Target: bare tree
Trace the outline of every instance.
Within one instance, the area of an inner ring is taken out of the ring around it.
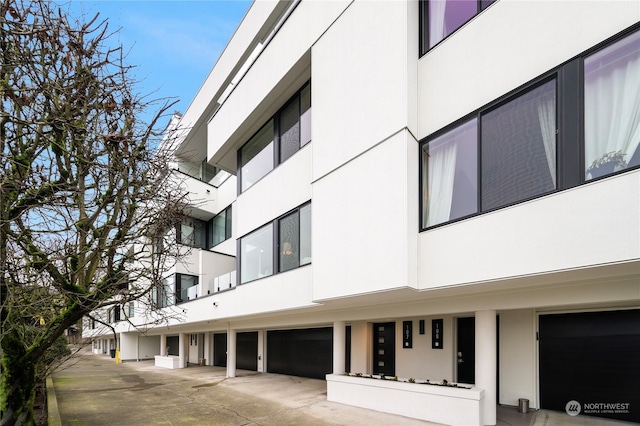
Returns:
[[[176,259],[177,254],[169,251],[173,245],[150,251],[148,243],[183,217],[183,194],[171,184],[168,158],[159,141],[158,122],[172,106],[170,100],[150,101],[136,92],[136,83],[121,47],[113,47],[107,22],[94,18],[85,23],[76,21],[52,2],[33,0],[0,0],[0,144],[0,263],[2,376],[0,398],[3,425],[33,424],[34,387],[38,369],[51,360],[51,349],[66,329],[94,310],[143,297],[161,284],[168,258]],[[157,112],[147,124],[141,121],[141,113],[151,107]]]

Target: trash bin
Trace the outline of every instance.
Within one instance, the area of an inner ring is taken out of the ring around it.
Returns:
[[[529,409],[529,401],[528,399],[520,398],[518,401],[518,412],[521,413],[528,413]]]
[[[111,358],[115,358],[116,353],[116,349],[110,349],[110,354]]]
[[[199,365],[201,366],[205,366],[206,364],[206,359],[202,358],[200,358],[199,361]]]

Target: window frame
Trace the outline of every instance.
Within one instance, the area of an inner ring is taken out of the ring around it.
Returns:
[[[206,222],[207,226],[206,237],[206,242],[207,250],[211,250],[218,245],[226,241],[232,237],[232,204],[228,206]],[[225,232],[224,239],[214,244],[214,225],[215,219],[221,216],[223,213],[225,216]]]
[[[640,164],[598,177],[586,180],[584,160],[585,155],[584,98],[584,58],[585,58],[640,30],[640,22],[609,38],[554,68],[531,80],[491,102],[464,116],[420,140],[418,161],[419,175],[419,232],[433,229],[473,217],[519,204],[578,186],[584,185],[634,170],[640,169]],[[481,135],[483,115],[554,79],[556,80],[556,189],[511,203],[489,209],[482,210],[482,187],[481,183],[482,163],[482,140]],[[428,143],[465,123],[473,118],[477,118],[477,142],[478,146],[477,171],[478,204],[476,213],[430,226],[424,226],[424,170],[422,153]]]
[[[274,276],[275,275],[298,269],[305,266],[312,264],[312,252],[308,263],[301,264],[301,251],[300,232],[301,228],[300,211],[306,207],[311,205],[311,200],[304,203],[251,231],[237,239],[237,256],[236,267],[238,272],[236,275],[237,285],[241,285],[246,284]],[[242,282],[242,241],[241,240],[268,226],[272,227],[271,233],[272,253],[271,260],[272,274]],[[288,217],[296,213],[298,217],[297,236],[298,234],[298,265],[294,267],[285,270],[281,270],[280,263],[281,258],[280,253],[281,242],[280,237],[280,221]]]
[[[476,0],[477,5],[476,9],[476,13],[464,22],[449,34],[433,45],[434,46],[429,47],[429,0],[419,0],[419,57],[421,57],[450,37],[485,10],[495,3],[498,0],[490,0],[491,2],[485,5],[487,0]]]
[[[207,229],[207,222],[197,218],[193,217],[188,217],[181,221],[176,224],[176,242],[179,244],[195,248],[205,249],[208,244],[207,238],[208,234]],[[191,237],[192,241],[183,241],[182,227],[183,223],[189,226],[192,226],[193,230]],[[204,232],[204,238],[200,234],[200,239],[204,240],[203,243],[204,246],[197,244],[198,239],[197,236],[197,232]]]
[[[281,106],[276,113],[267,120],[260,127],[237,151],[237,194],[239,195],[246,191],[270,173],[280,165],[284,163],[312,141],[312,136],[309,141],[302,142],[302,116],[313,108],[312,98],[310,92],[310,101],[309,108],[303,111],[302,98],[303,91],[307,89],[311,92],[311,80],[308,80],[285,102]],[[271,168],[263,175],[250,185],[243,189],[243,183],[242,168],[267,147],[264,148],[248,160],[246,164],[243,163],[242,151],[263,129],[269,122],[273,122],[273,135],[272,140],[273,146],[272,161]],[[298,147],[293,153],[284,159],[281,159],[281,132],[280,125],[283,114],[293,103],[297,103],[298,115]]]

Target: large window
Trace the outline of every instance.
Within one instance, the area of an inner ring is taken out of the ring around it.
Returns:
[[[273,143],[274,131],[273,121],[271,120],[261,128],[256,135],[251,138],[248,143],[243,146],[240,151],[242,186],[242,191],[244,191],[273,169],[274,141]]]
[[[283,272],[307,264],[311,262],[311,206],[308,204],[279,219],[279,237],[278,241],[279,253],[279,272]]]
[[[286,103],[284,107],[257,132],[239,151],[240,181],[239,191],[243,192],[263,177],[277,165],[285,161],[294,154],[302,147],[311,141],[311,89],[308,82],[299,92]]]
[[[311,263],[311,205],[307,203],[240,239],[239,255],[240,261],[240,282],[244,283],[271,275],[275,272],[284,272]]]
[[[584,87],[585,159],[584,165],[585,179],[592,179],[640,164],[640,153],[638,147],[640,143],[640,30],[629,36],[584,58]]]
[[[555,190],[556,186],[556,82],[552,80],[517,97],[481,116],[481,209],[484,211],[507,205]]]
[[[190,275],[186,274],[176,273],[175,276],[175,292],[177,299],[177,303],[185,302],[189,300],[189,288],[193,287],[198,285],[199,281],[198,276]]]
[[[485,8],[496,0],[421,0],[420,4],[421,10],[421,23],[420,27],[421,35],[421,54],[423,54],[450,35]]]
[[[157,308],[162,308],[170,306],[175,304],[175,295],[174,290],[175,276],[172,276],[165,278],[160,285],[154,286],[150,294],[151,298],[152,306],[155,306]]]
[[[177,241],[178,243],[198,248],[206,248],[206,222],[193,218],[187,218],[177,226]]]
[[[422,144],[421,175],[421,190],[422,228],[428,228],[479,213],[510,205],[558,190],[567,189],[591,180],[640,166],[640,31],[636,31],[601,49],[568,62],[520,90],[481,109],[465,119],[427,138]]]
[[[209,221],[208,225],[208,246],[212,247],[230,238],[232,232],[231,228],[232,220],[232,213],[231,206],[229,206]]]
[[[427,227],[464,217],[477,212],[477,119],[473,118],[438,137],[423,146],[423,177],[424,199],[423,227]]]
[[[269,224],[240,239],[241,284],[273,274],[273,225]]]

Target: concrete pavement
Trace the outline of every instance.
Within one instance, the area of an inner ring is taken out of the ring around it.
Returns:
[[[237,378],[225,379],[226,368],[191,366],[185,369],[172,370],[156,367],[153,361],[129,362],[117,364],[109,357],[84,351],[57,371],[48,383],[49,396],[48,401],[50,425],[54,426],[57,413],[61,425],[123,425],[127,426],[148,425],[279,425],[351,425],[355,426],[388,425],[434,425],[430,423],[326,401],[326,381],[274,374],[268,374],[239,370]],[[581,425],[611,425],[622,423],[580,416],[573,418],[564,413],[544,411],[520,415],[513,407],[498,407],[498,426],[553,426],[575,421]]]

